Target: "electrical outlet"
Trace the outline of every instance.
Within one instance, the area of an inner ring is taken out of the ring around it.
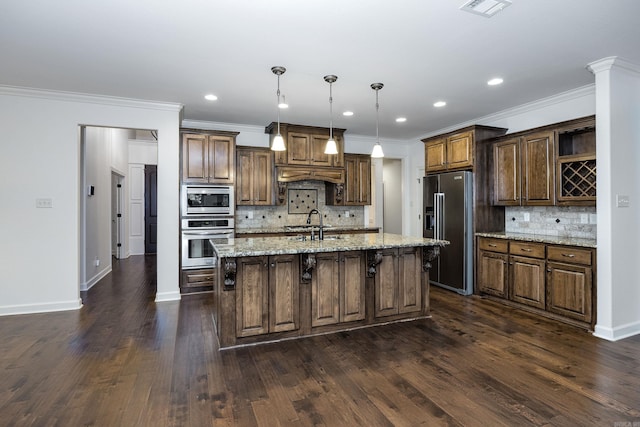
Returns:
[[[580,215],[580,222],[583,224],[587,224],[589,221],[589,215],[585,213],[581,214]]]
[[[253,219],[254,215],[254,212],[252,211],[248,211],[247,214],[247,218],[249,219]]]
[[[96,257],[94,261],[94,264],[97,268],[100,264],[100,260]]]
[[[36,201],[36,208],[52,208],[52,199],[50,198],[37,198]]]
[[[345,211],[345,217],[348,218],[350,217],[350,213],[349,211]]]
[[[526,211],[523,215],[524,219],[525,222],[529,222],[530,220],[530,214],[527,212]]]

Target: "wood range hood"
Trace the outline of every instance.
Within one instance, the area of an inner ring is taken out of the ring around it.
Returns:
[[[335,184],[344,184],[345,180],[345,169],[334,167],[329,168],[325,167],[299,166],[276,166],[276,180],[280,183],[315,180],[318,181],[323,181]]]

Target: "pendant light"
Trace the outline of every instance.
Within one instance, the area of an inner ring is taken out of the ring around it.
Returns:
[[[371,155],[372,158],[383,158],[384,154],[381,146],[379,140],[379,110],[378,95],[378,91],[383,88],[384,85],[381,83],[371,83],[371,88],[376,91],[376,142],[373,148]]]
[[[324,153],[327,154],[338,154],[337,145],[335,139],[333,138],[332,121],[332,84],[336,81],[338,77],[334,75],[325,75],[324,80],[329,83],[330,89],[329,104],[330,108],[330,136],[327,142]]]
[[[271,150],[276,151],[285,151],[286,149],[283,138],[280,132],[280,76],[286,72],[286,68],[281,66],[275,66],[271,68],[272,72],[277,75],[277,109],[278,113],[277,118],[277,133],[272,142]]]

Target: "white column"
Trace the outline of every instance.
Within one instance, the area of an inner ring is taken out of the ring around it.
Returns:
[[[596,336],[613,341],[640,333],[640,222],[640,66],[612,56],[592,63],[587,66],[595,75],[596,96],[597,180],[597,212],[598,218],[597,241],[597,323],[595,329]]]

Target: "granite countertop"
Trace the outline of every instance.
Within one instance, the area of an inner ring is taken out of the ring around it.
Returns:
[[[450,243],[445,240],[440,240],[405,236],[394,234],[386,233],[382,234],[345,234],[322,240],[299,240],[297,236],[291,237],[266,237],[219,239],[210,239],[217,254],[220,258],[288,254],[329,252],[380,249],[402,247],[431,246],[444,246]]]
[[[256,228],[236,229],[235,232],[236,236],[240,236],[244,234],[269,234],[286,233],[305,232],[309,231],[311,227],[318,228],[318,225],[288,225],[288,226],[265,228]],[[355,231],[370,230],[373,232],[379,231],[379,227],[355,226],[337,226],[325,225],[323,226],[325,233],[330,233],[333,231],[339,232],[344,231]]]
[[[485,237],[514,240],[552,244],[574,246],[592,248],[597,248],[596,239],[553,236],[545,235],[520,233],[502,232],[485,232],[481,233],[476,233],[476,236]]]

